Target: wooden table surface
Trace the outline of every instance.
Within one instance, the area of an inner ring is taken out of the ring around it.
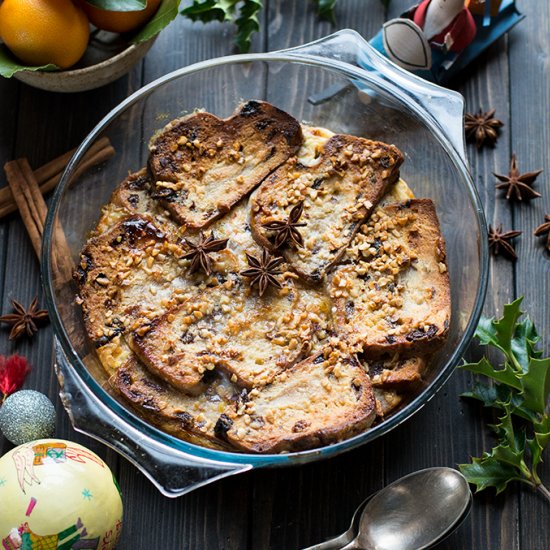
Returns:
[[[104,458],[116,474],[123,494],[125,513],[120,549],[262,550],[267,549],[293,550],[319,542],[346,529],[355,507],[368,495],[401,476],[418,469],[439,465],[454,466],[492,447],[492,436],[486,427],[490,417],[479,406],[458,397],[471,383],[471,375],[457,371],[432,401],[404,425],[378,440],[337,458],[290,469],[254,471],[219,481],[177,499],[164,498],[137,469],[110,449],[74,431],[58,397],[58,384],[52,368],[52,330],[47,326],[30,342],[10,343],[7,330],[0,330],[0,353],[7,354],[18,352],[28,357],[34,368],[24,387],[46,392],[57,408],[57,436],[83,443]],[[489,288],[484,313],[491,316],[516,296],[525,295],[524,308],[530,312],[545,340],[545,353],[550,353],[550,257],[531,233],[550,210],[550,115],[550,4],[545,0],[520,0],[517,7],[528,17],[508,35],[502,38],[462,75],[456,89],[465,95],[467,111],[494,108],[504,124],[496,149],[467,148],[472,174],[484,204],[489,223],[524,231],[517,241],[518,260],[515,264],[503,258],[491,259]],[[205,26],[178,17],[160,36],[144,60],[122,79],[98,90],[68,96],[35,90],[14,80],[0,79],[0,162],[25,156],[35,168],[79,143],[104,114],[137,89],[172,70],[203,60],[233,53],[231,26],[215,23]],[[497,498],[491,490],[475,497],[470,517],[439,549],[502,549],[543,550],[550,547],[550,505],[529,489],[514,486]],[[266,51],[302,44],[348,26],[370,39],[385,20],[399,14],[410,2],[392,0],[387,11],[378,0],[338,0],[336,26],[317,19],[312,1],[264,0],[260,31],[254,38],[252,51]],[[12,297],[28,304],[36,294],[42,296],[39,265],[18,214],[0,221],[0,301],[2,313],[9,311]],[[496,189],[492,172],[507,173],[511,152],[517,152],[521,171],[544,169],[536,184],[543,197],[527,205],[511,206]],[[543,481],[550,485],[550,462],[549,458],[540,470]],[[0,455],[13,447],[0,438]]]

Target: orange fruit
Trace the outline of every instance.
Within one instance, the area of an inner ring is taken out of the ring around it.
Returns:
[[[89,22],[84,12],[69,0],[4,0],[0,5],[0,36],[8,48],[23,62],[29,65],[42,65],[52,63],[63,69],[67,68],[76,63],[83,55],[88,43],[89,33]]]
[[[145,24],[156,12],[162,0],[148,0],[146,6],[143,10],[120,12],[108,10],[103,10],[95,7],[82,0],[78,0],[79,4],[87,15],[91,23],[98,28],[104,30],[117,33],[124,33],[129,32],[138,28]]]

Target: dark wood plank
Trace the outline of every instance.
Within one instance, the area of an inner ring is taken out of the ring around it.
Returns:
[[[430,434],[433,445],[424,450],[425,458],[420,460],[418,450],[407,457],[406,466],[410,469],[442,464],[454,467],[459,463],[468,462],[470,455],[479,456],[483,450],[491,448],[491,436],[485,426],[492,419],[476,404],[462,400],[459,396],[471,386],[472,376],[459,370],[427,407],[427,413],[423,416],[424,411],[408,426],[403,426],[402,438],[394,442],[389,438],[389,445],[400,445],[402,441],[412,444],[416,439],[415,434]],[[501,162],[509,157],[508,139],[509,121],[507,117],[509,110],[507,51],[506,39],[502,39],[459,77],[454,84],[465,97],[466,110],[470,112],[494,107],[506,125],[496,149],[483,149],[478,153],[474,146],[468,146],[468,156],[473,180],[483,202],[488,222],[493,225],[502,223],[506,226],[511,223],[512,218],[507,206],[497,201],[492,175]],[[494,499],[493,495],[487,494],[475,499],[471,514],[461,529],[439,546],[443,548],[462,549],[475,547],[498,548],[518,548],[517,536],[518,504],[516,494]],[[514,297],[513,266],[506,259],[491,260],[490,278],[484,315],[492,315]],[[390,3],[389,17],[398,16],[410,3],[403,1]],[[424,448],[428,443],[428,439],[424,437],[417,443]]]
[[[123,530],[120,548],[173,548],[177,545],[182,548],[237,550],[254,547],[249,538],[251,479],[247,474],[222,480],[174,500],[162,496],[134,466],[121,459],[119,479],[126,504],[147,501],[147,506],[128,504],[125,522],[130,528]],[[150,82],[174,70],[207,59],[235,53],[231,25],[215,23],[204,25],[200,23],[194,24],[179,16],[159,37],[145,59],[143,71],[144,83]],[[174,92],[173,104],[165,109],[172,110],[174,118],[193,108],[206,108],[220,115],[229,115],[244,95],[247,75],[242,69],[226,70],[215,84],[207,77],[201,77],[192,87],[184,85]],[[263,30],[254,37],[252,49],[256,51],[261,50],[264,38]],[[159,127],[172,117],[157,118]],[[163,525],[162,529],[151,529],[151,525]],[[261,27],[266,27],[262,14]],[[150,137],[145,135],[141,138],[146,141]],[[155,120],[154,111],[149,118]]]
[[[0,79],[0,95],[2,98],[2,109],[0,109],[0,161],[2,166],[13,157],[15,149],[15,142],[14,137],[17,124],[18,96],[19,85]],[[7,258],[7,244],[9,237],[9,226],[4,220],[0,224],[0,295],[3,305],[6,293],[5,284],[4,284],[8,267]],[[10,444],[3,438],[0,438],[0,456],[8,449]],[[9,349],[1,339],[2,344],[1,349],[3,355],[9,355]],[[0,186],[4,188],[7,184],[3,170],[0,179]],[[4,331],[0,332],[0,339],[5,337]]]
[[[2,164],[12,158],[27,157],[34,168],[39,166],[80,143],[85,136],[107,112],[141,84],[141,68],[138,64],[131,73],[112,85],[80,94],[55,94],[31,88],[14,80],[0,82],[3,100],[2,104],[0,132],[0,148]],[[88,437],[74,431],[58,396],[59,385],[53,369],[53,333],[50,325],[39,331],[33,340],[24,340],[16,343],[8,341],[8,331],[1,329],[0,334],[0,348],[4,354],[17,353],[26,356],[33,368],[24,387],[44,392],[53,402],[57,410],[56,436],[81,443],[100,455],[117,474],[119,455],[105,446]],[[14,298],[27,306],[36,294],[40,297],[40,304],[44,306],[40,277],[40,266],[18,214],[14,213],[0,222],[0,235],[9,234],[9,239],[4,241],[0,254],[2,261],[3,292],[1,304],[2,313],[12,310],[10,300]],[[0,444],[0,453],[14,447],[2,437]],[[8,117],[8,113],[13,114],[13,122]]]
[[[253,482],[252,508],[255,512],[251,519],[251,548],[290,550],[305,547],[342,532],[348,528],[354,509],[371,492],[379,489],[383,485],[384,453],[383,445],[377,442],[357,450],[329,460],[297,467],[255,472],[251,475]],[[318,20],[312,2],[271,1],[268,6],[269,29],[267,49],[272,50],[296,46],[316,39],[342,28],[353,28],[366,37],[372,36],[383,22],[384,8],[376,2],[370,4],[368,17],[363,15],[366,6],[360,1],[345,1],[337,4],[335,25]],[[301,97],[300,90],[309,89],[322,84],[313,74],[307,81],[285,78],[288,84],[282,97],[269,96],[278,106],[281,101],[297,116],[301,115],[301,106],[293,105],[292,97]]]
[[[18,86],[2,79],[0,81],[0,97],[2,97],[2,109],[0,109],[0,161],[2,165],[13,157],[15,146],[14,136],[17,123],[18,95]],[[4,223],[0,223],[0,240],[2,253],[0,256],[0,293],[3,293],[6,268],[6,260],[5,253],[8,236],[8,226]],[[6,179],[3,170],[0,179],[0,188],[7,185]]]
[[[539,169],[545,169],[534,186],[543,195],[529,204],[518,204],[514,210],[514,226],[523,232],[519,246],[516,279],[516,295],[524,296],[523,309],[531,315],[543,340],[545,356],[550,356],[550,309],[548,301],[550,294],[550,254],[543,249],[542,240],[533,236],[533,231],[543,220],[545,214],[550,214],[550,162],[548,158],[550,93],[548,85],[548,65],[542,52],[549,52],[550,40],[544,29],[550,19],[550,6],[545,2],[522,2],[519,7],[528,16],[510,39],[511,111],[513,115],[511,130],[512,137],[511,150],[517,152],[519,168],[523,172]],[[550,506],[541,495],[524,488],[520,493],[520,507],[521,513],[520,532],[521,548],[526,550],[530,548],[542,548],[548,545],[548,525],[550,521]],[[550,487],[550,468],[547,449],[546,460],[539,468],[539,474],[546,487]]]
[[[499,170],[499,166],[508,162],[510,154],[510,131],[508,82],[507,39],[503,38],[473,65],[459,89],[465,95],[467,112],[477,112],[480,108],[484,110],[495,108],[496,114],[504,123],[500,138],[495,149],[485,148],[478,151],[473,144],[468,146],[468,153],[473,180],[481,196],[488,224],[494,227],[503,224],[504,228],[512,227],[512,211],[509,205],[502,201],[495,187],[495,179],[491,174]],[[489,491],[482,495],[476,496],[470,520],[471,527],[470,540],[485,540],[484,544],[518,549],[517,527],[519,511],[517,494],[513,493],[495,499],[493,492]],[[502,306],[514,298],[514,265],[504,257],[491,257],[488,290],[483,315],[491,316],[502,312]],[[468,462],[470,456],[480,456],[483,451],[492,448],[494,441],[486,425],[494,421],[493,417],[475,403],[466,400],[462,405],[469,417],[467,421],[475,427],[466,439],[459,462]],[[459,394],[473,385],[474,377],[463,371],[454,376],[458,378]],[[471,358],[476,358],[476,348],[472,346]]]

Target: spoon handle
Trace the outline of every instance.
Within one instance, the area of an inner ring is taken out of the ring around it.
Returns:
[[[355,511],[352,519],[350,528],[345,533],[321,543],[302,549],[303,550],[340,550],[355,539],[358,530],[360,518],[365,507],[368,502],[376,493],[374,493],[362,502]]]
[[[359,542],[357,538],[355,538],[355,539],[345,546],[344,546],[338,549],[341,550],[373,550],[373,548],[370,544],[367,546],[361,545],[364,543]]]
[[[340,550],[348,544],[354,536],[348,533],[344,533],[344,534],[332,539],[326,541],[303,549],[304,550]]]

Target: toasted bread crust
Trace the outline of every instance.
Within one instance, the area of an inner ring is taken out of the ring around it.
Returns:
[[[247,101],[230,118],[223,120],[208,113],[200,112],[172,122],[167,127],[151,140],[149,166],[153,176],[153,193],[181,224],[193,228],[202,228],[229,211],[231,207],[256,187],[271,172],[297,151],[302,141],[300,124],[289,115],[267,103],[259,101]]]
[[[292,207],[303,201],[303,213],[299,221],[307,225],[299,229],[304,241],[304,247],[290,244],[281,249],[282,254],[297,273],[306,280],[314,283],[320,281],[329,267],[339,260],[361,225],[381,198],[389,185],[398,179],[403,156],[396,147],[358,137],[343,135],[333,135],[324,145],[315,166],[303,166],[294,158],[289,160],[264,181],[252,198],[251,225],[254,237],[258,243],[267,248],[274,249],[272,233],[264,224],[288,219]]]
[[[342,336],[351,344],[359,344],[366,356],[373,357],[388,352],[410,352],[416,354],[432,353],[444,341],[449,328],[451,309],[449,279],[446,264],[445,244],[440,232],[439,225],[432,200],[420,199],[386,205],[378,209],[362,228],[347,254],[350,264],[338,267],[331,276],[329,285],[336,307],[335,321]],[[349,291],[353,288],[353,296]]]
[[[360,356],[359,361],[366,370],[371,380],[373,387],[389,389],[394,389],[399,391],[410,392],[418,388],[422,383],[422,375],[427,366],[427,360],[423,357],[410,357],[406,358],[394,357],[380,360],[372,359],[370,360]]]
[[[205,392],[199,396],[190,397],[183,393],[175,390],[161,379],[153,375],[134,358],[130,358],[110,377],[109,384],[143,417],[158,427],[175,436],[193,443],[212,446],[216,448],[227,449],[227,445],[215,435],[214,428],[219,415],[231,404],[236,391],[229,382],[218,377],[209,384]]]
[[[369,378],[353,356],[346,355],[336,348],[311,357],[277,376],[272,384],[254,393],[250,392],[242,411],[230,419],[229,428],[225,432],[226,440],[239,449],[250,452],[271,453],[296,451],[332,443],[351,436],[367,428],[375,418],[375,401]]]

